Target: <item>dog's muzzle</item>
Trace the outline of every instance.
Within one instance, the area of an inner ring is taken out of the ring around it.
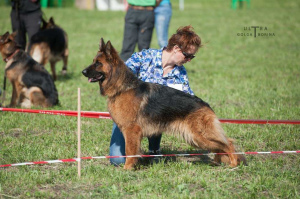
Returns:
[[[105,78],[104,74],[100,72],[94,72],[92,73],[90,72],[86,69],[85,68],[82,72],[83,75],[87,77],[88,77],[88,81],[91,82],[103,81]]]

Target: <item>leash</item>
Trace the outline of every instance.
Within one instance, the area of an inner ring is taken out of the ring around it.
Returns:
[[[3,90],[2,99],[0,105],[1,107],[3,103],[4,104],[6,92],[6,75],[4,74]]]

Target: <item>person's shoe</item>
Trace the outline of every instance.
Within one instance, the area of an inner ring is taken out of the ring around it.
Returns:
[[[153,156],[155,157],[150,157],[150,162],[151,164],[158,163],[160,162],[158,161],[160,161],[162,156]],[[159,150],[149,150],[149,155],[161,155],[161,151]]]

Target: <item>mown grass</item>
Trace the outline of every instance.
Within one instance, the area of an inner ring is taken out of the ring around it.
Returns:
[[[269,119],[300,120],[300,90],[299,79],[300,75],[299,56],[300,46],[299,11],[300,3],[296,1],[251,1],[251,8],[233,11],[229,1],[208,1],[186,0],[184,11],[179,11],[178,1],[173,1],[173,15],[170,28],[170,35],[180,26],[191,24],[199,34],[205,44],[192,62],[186,65],[192,89],[196,94],[211,105],[220,118],[245,119]],[[207,157],[182,157],[152,165],[144,164],[136,171],[127,171],[110,165],[107,159],[91,160],[82,160],[82,176],[78,180],[76,163],[51,164],[11,167],[0,170],[0,198],[18,197],[25,198],[208,198],[300,198],[300,159],[298,153],[285,155],[246,155],[249,166],[243,166],[233,169],[221,166],[215,167],[207,163]],[[70,55],[69,60],[69,72],[67,76],[59,76],[56,85],[59,92],[60,105],[51,109],[60,110],[77,110],[77,87],[81,88],[82,111],[106,111],[106,99],[100,96],[98,84],[89,84],[86,78],[81,75],[81,70],[91,62],[97,50],[100,37],[111,41],[117,50],[121,51],[124,20],[125,12],[112,12],[86,11],[69,7],[43,9],[47,17],[54,16],[56,22],[66,30],[69,36]],[[63,159],[77,157],[77,118],[71,117],[0,112],[0,165],[21,162]],[[253,125],[223,124],[228,136],[234,138],[240,151],[259,151],[300,150],[300,125]],[[82,118],[82,156],[97,156],[108,155],[108,150],[112,124],[111,120]],[[162,141],[162,153],[195,153],[199,152],[175,137],[164,135]],[[238,36],[237,33],[250,33],[254,31],[243,29],[252,26],[268,27],[266,32],[274,33],[275,36],[256,37],[252,36]],[[2,6],[0,10],[0,30],[1,34],[11,29],[9,16],[10,8]],[[158,48],[155,32],[154,32],[151,47]],[[6,105],[10,99],[11,87],[8,83]],[[2,87],[4,68],[3,61],[0,79]],[[147,141],[143,140],[142,150],[147,151]],[[63,63],[59,63],[56,70],[60,70]]]

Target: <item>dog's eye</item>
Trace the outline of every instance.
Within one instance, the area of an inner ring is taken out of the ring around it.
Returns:
[[[96,60],[96,64],[95,62],[96,66],[102,66],[102,63],[97,61]]]

